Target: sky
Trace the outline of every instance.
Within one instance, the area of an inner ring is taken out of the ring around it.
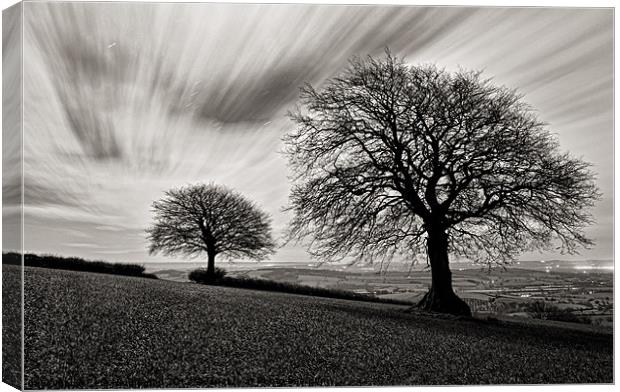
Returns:
[[[433,63],[452,71],[460,68],[482,70],[498,84],[519,89],[560,141],[561,148],[592,163],[603,196],[593,211],[597,222],[586,231],[597,243],[577,256],[532,253],[521,255],[521,259],[558,258],[612,259],[613,141],[613,12],[608,9],[514,8],[441,8],[369,6],[111,3],[34,3],[24,3],[24,187],[25,251],[125,262],[147,262],[183,260],[148,254],[144,229],[151,223],[151,203],[172,187],[201,182],[222,183],[246,195],[272,216],[276,238],[283,232],[290,216],[281,209],[287,205],[290,182],[280,138],[294,126],[285,114],[296,105],[299,88],[306,81],[317,87],[343,70],[352,55],[382,56],[385,46],[412,65]],[[278,250],[271,261],[307,263],[310,259],[301,246],[289,245]],[[4,205],[5,221],[18,211],[15,206]]]

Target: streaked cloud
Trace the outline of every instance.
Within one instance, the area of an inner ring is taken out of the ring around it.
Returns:
[[[482,69],[498,83],[520,89],[558,137],[562,147],[593,163],[604,198],[595,211],[598,222],[590,231],[599,244],[583,257],[611,258],[612,137],[613,15],[609,9],[408,7],[171,3],[34,3],[25,3],[25,135],[26,248],[32,250],[96,258],[103,253],[119,261],[148,261],[143,229],[150,223],[150,204],[171,187],[197,182],[225,183],[252,198],[274,217],[274,227],[281,232],[289,218],[282,210],[289,192],[286,163],[280,152],[282,135],[292,126],[284,114],[295,105],[299,86],[306,81],[318,86],[340,72],[352,55],[381,55],[386,46],[412,64],[433,62],[448,69]],[[286,247],[273,259],[308,263],[307,255],[298,247]],[[85,237],[98,248],[75,247]]]
[[[61,245],[72,248],[89,248],[87,249],[95,248],[95,249],[99,247],[97,244],[85,243],[62,243]]]

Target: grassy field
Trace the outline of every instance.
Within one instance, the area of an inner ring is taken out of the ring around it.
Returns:
[[[407,313],[403,306],[342,300],[128,277],[27,267],[26,271],[25,314],[25,389],[167,387],[389,385],[519,383],[612,383],[613,351],[611,335],[586,333],[546,326],[512,325]],[[16,273],[12,266],[4,266],[5,271]]]
[[[199,269],[194,271],[190,275],[190,280],[196,283],[228,287],[285,293],[350,300],[387,303],[412,306],[415,303],[391,298],[383,298],[372,295],[365,294],[361,294],[348,290],[343,290],[336,288],[326,288],[289,282],[282,282],[260,278],[252,278],[245,276],[224,276],[225,270],[223,276],[209,277],[205,269]],[[216,274],[218,270],[216,267]]]
[[[2,284],[2,381],[12,386],[17,389],[21,389],[22,375],[22,356],[21,335],[22,329],[21,310],[22,306],[21,299],[21,275],[18,267],[3,265]]]

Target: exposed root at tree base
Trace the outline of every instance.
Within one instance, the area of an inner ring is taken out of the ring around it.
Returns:
[[[466,302],[461,299],[452,292],[438,292],[431,288],[418,303],[415,307],[420,310],[449,314],[453,315],[471,317],[471,311]]]

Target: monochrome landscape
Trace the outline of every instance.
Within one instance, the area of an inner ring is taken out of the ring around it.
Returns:
[[[20,389],[84,389],[380,386],[613,383],[613,9],[598,8],[550,8],[302,5],[298,4],[25,2],[3,11],[3,382]]]

